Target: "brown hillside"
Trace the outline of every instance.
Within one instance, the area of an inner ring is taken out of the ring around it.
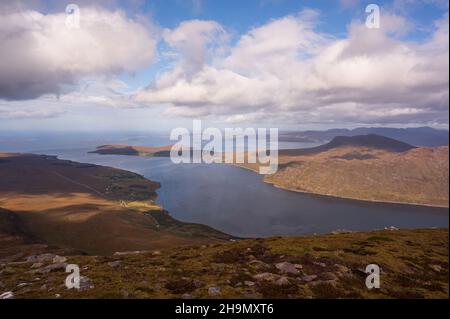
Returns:
[[[16,239],[17,249],[23,240],[46,245],[54,245],[62,248],[79,250],[89,254],[108,254],[120,251],[157,249],[181,245],[214,242],[228,239],[228,236],[205,226],[181,223],[173,219],[160,207],[153,202],[159,184],[148,180],[134,173],[112,168],[60,160],[55,157],[46,156],[0,153],[0,208],[3,216],[0,220],[0,231],[5,238]]]
[[[448,147],[432,148],[414,148],[401,152],[395,152],[371,147],[359,146],[340,146],[331,149],[313,154],[294,156],[280,155],[280,168],[276,174],[266,177],[265,181],[280,187],[296,191],[371,201],[394,202],[449,207],[449,166]]]

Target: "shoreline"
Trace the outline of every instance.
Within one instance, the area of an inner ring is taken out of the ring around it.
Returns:
[[[403,202],[395,201],[380,200],[370,199],[364,199],[334,195],[317,193],[313,192],[299,190],[286,187],[278,185],[272,182],[264,181],[264,183],[271,185],[276,188],[297,193],[301,193],[305,194],[312,195],[342,199],[369,203],[388,204],[403,205],[420,207],[437,208],[443,209],[444,208],[449,208],[449,206],[439,205],[428,204],[416,203]]]
[[[297,193],[326,197],[364,202],[370,203],[389,204],[403,205],[420,207],[439,208],[449,208],[449,206],[432,204],[417,203],[409,202],[392,201],[371,199],[365,199],[353,197],[349,197],[329,194],[326,194],[296,189],[284,186],[279,185],[273,182],[268,181],[263,177],[261,182],[271,185],[275,188]],[[252,168],[238,165],[239,164],[229,164],[229,165],[247,170],[258,174],[258,171]]]
[[[420,207],[437,208],[449,208],[449,205],[444,205],[430,204],[410,202],[390,201],[386,200],[366,199],[359,198],[327,194],[320,193],[300,190],[279,185],[269,181],[266,181],[263,176],[262,182],[271,185],[276,188],[292,192],[320,196],[341,199],[370,203],[387,204],[404,205]],[[232,166],[247,170],[259,174],[258,170],[248,167],[244,166],[234,163],[221,163],[223,164]],[[146,157],[150,157],[138,154],[112,154],[111,155],[131,156]],[[95,153],[102,156],[107,154]]]

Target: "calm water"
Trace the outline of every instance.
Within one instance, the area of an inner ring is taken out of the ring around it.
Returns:
[[[356,230],[370,230],[393,226],[401,228],[448,227],[449,214],[447,209],[442,209],[403,205],[372,203],[332,198],[291,192],[275,188],[262,182],[262,176],[253,172],[232,166],[195,164],[174,165],[168,158],[149,158],[88,154],[99,141],[95,140],[88,148],[78,148],[65,144],[64,149],[54,149],[36,148],[36,142],[21,149],[15,144],[16,151],[34,151],[38,153],[57,155],[61,158],[90,163],[111,166],[136,172],[150,179],[161,182],[162,187],[158,192],[159,196],[157,202],[169,211],[176,218],[183,221],[202,223],[236,236],[252,236],[297,235],[328,232],[339,229]],[[144,143],[138,139],[135,144],[150,145],[148,141]],[[162,137],[157,143],[165,144]]]

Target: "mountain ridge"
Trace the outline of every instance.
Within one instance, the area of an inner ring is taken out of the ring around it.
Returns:
[[[404,152],[416,148],[415,146],[384,136],[375,134],[367,134],[369,135],[346,136],[336,136],[328,143],[316,147],[303,149],[293,149],[281,150],[280,153],[282,155],[295,156],[310,155],[331,150],[335,148],[349,146],[364,147],[396,152]]]
[[[437,129],[429,127],[394,128],[382,127],[359,127],[352,129],[340,129],[318,130],[294,131],[286,131],[280,133],[280,141],[291,142],[318,143],[325,143],[330,141],[337,136],[349,136],[375,134],[391,138],[416,146],[426,146],[430,147],[445,146],[449,146],[449,130]]]

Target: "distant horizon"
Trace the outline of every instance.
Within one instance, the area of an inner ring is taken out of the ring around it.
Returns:
[[[161,129],[157,130],[147,129],[86,129],[44,129],[40,128],[30,129],[4,129],[0,128],[0,134],[11,133],[81,133],[137,133],[147,133],[170,134],[170,129]],[[320,128],[291,129],[283,129],[278,132],[295,132],[316,131],[345,130],[351,131],[362,128],[367,129],[397,129],[401,130],[412,129],[419,129],[423,128],[432,129],[438,131],[449,131],[449,127],[439,127],[437,128],[429,126],[364,126],[346,127],[332,126],[334,127],[320,129]],[[229,128],[238,127],[252,127],[250,126],[234,125]]]

